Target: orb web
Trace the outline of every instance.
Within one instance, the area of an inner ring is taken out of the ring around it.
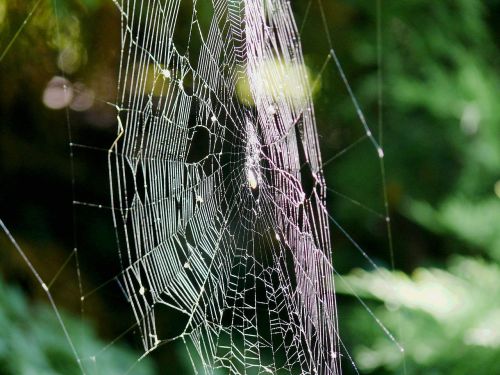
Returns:
[[[178,24],[181,0],[115,0],[121,16],[121,54],[117,102],[118,133],[108,152],[111,199],[122,273],[118,277],[141,332],[142,343],[146,353],[171,340],[183,340],[195,369],[209,374],[223,368],[231,374],[340,374],[339,342],[328,216],[325,204],[326,187],[323,173],[310,86],[290,2],[282,0],[237,0],[189,1],[192,12],[190,25]],[[164,306],[184,315],[182,331],[176,337],[163,337],[156,317]]]

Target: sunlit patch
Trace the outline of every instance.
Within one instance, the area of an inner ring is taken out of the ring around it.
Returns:
[[[73,100],[70,105],[70,108],[75,111],[85,111],[91,108],[94,103],[95,96],[94,91],[86,87],[83,83],[78,82],[73,85],[74,91],[74,96]]]
[[[500,347],[500,310],[497,309],[491,312],[480,321],[478,325],[470,329],[465,333],[464,338],[464,342],[469,345],[471,345],[494,348]]]
[[[0,0],[0,29],[2,28],[5,22],[6,14],[6,1],[4,0]]]
[[[83,54],[82,50],[78,44],[73,44],[63,49],[59,54],[57,62],[59,69],[67,74],[71,74],[77,71],[80,67],[82,63],[83,58],[82,54]]]
[[[500,197],[500,180],[498,181],[494,184],[494,190],[495,194],[499,199]]]
[[[287,97],[297,100],[302,100],[308,97],[308,87],[312,87],[310,80],[309,70],[305,64],[294,63],[290,63],[277,59],[268,59],[257,64],[249,68],[248,75],[250,76],[239,80],[236,87],[238,98],[243,102],[249,102],[250,105],[255,105],[254,99],[258,97],[267,97],[277,102],[281,98]],[[276,114],[276,109],[270,105],[267,112],[271,115]],[[319,85],[316,84],[314,92],[317,92]]]
[[[73,88],[71,84],[68,80],[64,78],[59,76],[55,76],[48,82],[46,87],[43,93],[42,100],[45,106],[51,109],[61,109],[66,107],[72,102],[74,93]]]
[[[460,126],[463,132],[468,135],[472,135],[476,134],[479,129],[481,118],[481,114],[479,109],[477,105],[473,103],[468,103],[464,108],[461,117],[460,122]]]
[[[143,81],[143,91],[145,95],[156,97],[161,97],[165,95],[170,87],[172,77],[172,71],[158,64],[153,63],[143,66],[138,62],[137,62],[132,70],[137,74],[142,74],[141,78]],[[132,90],[133,86],[134,79],[138,79],[138,76],[130,75],[127,79],[129,80],[128,84],[128,88]],[[182,84],[179,80],[178,86],[182,89]]]

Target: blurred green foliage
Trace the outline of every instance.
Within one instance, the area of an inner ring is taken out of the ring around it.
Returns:
[[[389,183],[397,186],[398,198],[390,200],[394,210],[421,227],[421,234],[412,229],[399,233],[400,227],[395,224],[396,253],[414,250],[420,252],[418,263],[435,267],[415,269],[410,277],[399,271],[355,271],[344,279],[354,288],[348,288],[341,280],[337,282],[338,290],[351,295],[356,293],[370,301],[369,306],[406,349],[404,357],[362,305],[341,308],[340,322],[354,347],[354,358],[361,370],[379,373],[434,374],[499,374],[500,342],[500,190],[500,108],[497,101],[500,88],[499,66],[500,62],[498,18],[500,1],[432,1],[384,2],[382,14],[383,55],[384,127]],[[353,59],[367,66],[376,65],[376,46],[366,28],[356,30],[358,41],[353,44]],[[376,103],[376,73],[362,76],[357,90],[367,103]],[[353,1],[364,16],[375,20],[375,9],[370,2]],[[412,269],[411,263],[397,265]],[[456,252],[470,257],[455,257]]]
[[[6,375],[30,374],[49,375],[63,374],[67,375],[82,374],[74,355],[53,310],[47,305],[30,303],[18,288],[7,286],[0,278],[0,373]],[[62,318],[80,356],[82,365],[86,372],[90,374],[125,374],[133,364],[135,373],[147,375],[154,373],[152,362],[147,359],[137,362],[137,353],[119,344],[106,347],[106,343],[97,338],[95,331],[87,324],[75,318],[63,313]]]
[[[469,246],[487,256],[500,260],[500,196],[495,195],[495,184],[500,178],[500,112],[497,98],[500,88],[498,65],[500,58],[495,31],[487,21],[488,9],[483,1],[462,0],[437,2],[415,1],[390,7],[384,17],[395,15],[390,27],[391,37],[387,38],[391,43],[385,46],[386,78],[385,85],[390,104],[397,105],[391,124],[403,124],[392,144],[409,151],[398,153],[410,156],[409,164],[394,163],[394,170],[410,172],[411,176],[405,176],[406,181],[413,183],[407,188],[411,193],[401,210],[411,218],[431,231],[451,236],[467,242]],[[396,159],[405,161],[405,157]]]
[[[408,374],[500,374],[500,298],[500,268],[497,264],[489,263],[483,260],[460,257],[452,257],[446,270],[435,268],[418,268],[409,276],[401,272],[392,272],[385,270],[370,272],[355,269],[350,275],[337,279],[337,291],[350,294],[355,293],[366,301],[373,312],[391,332],[395,333],[406,352],[402,356],[397,347],[374,321],[373,317],[361,309],[352,309],[342,323],[354,339],[354,357],[359,368],[363,370],[385,369],[387,373]]]

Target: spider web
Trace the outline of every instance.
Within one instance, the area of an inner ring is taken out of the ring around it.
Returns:
[[[328,219],[325,203],[326,191],[310,89],[297,30],[289,2],[280,0],[219,0],[203,3],[203,17],[198,2],[192,2],[192,17],[188,35],[180,33],[177,21],[181,0],[122,1],[114,1],[121,15],[121,58],[117,106],[119,127],[117,137],[109,151],[109,168],[113,211],[122,272],[119,278],[141,332],[145,353],[170,340],[179,339],[185,342],[195,369],[200,362],[205,373],[213,373],[218,368],[226,368],[230,373],[321,374],[340,374],[339,341]],[[181,334],[173,338],[161,337],[156,324],[156,308],[163,304],[186,315],[187,322]],[[245,86],[248,92],[244,95],[239,88]]]

